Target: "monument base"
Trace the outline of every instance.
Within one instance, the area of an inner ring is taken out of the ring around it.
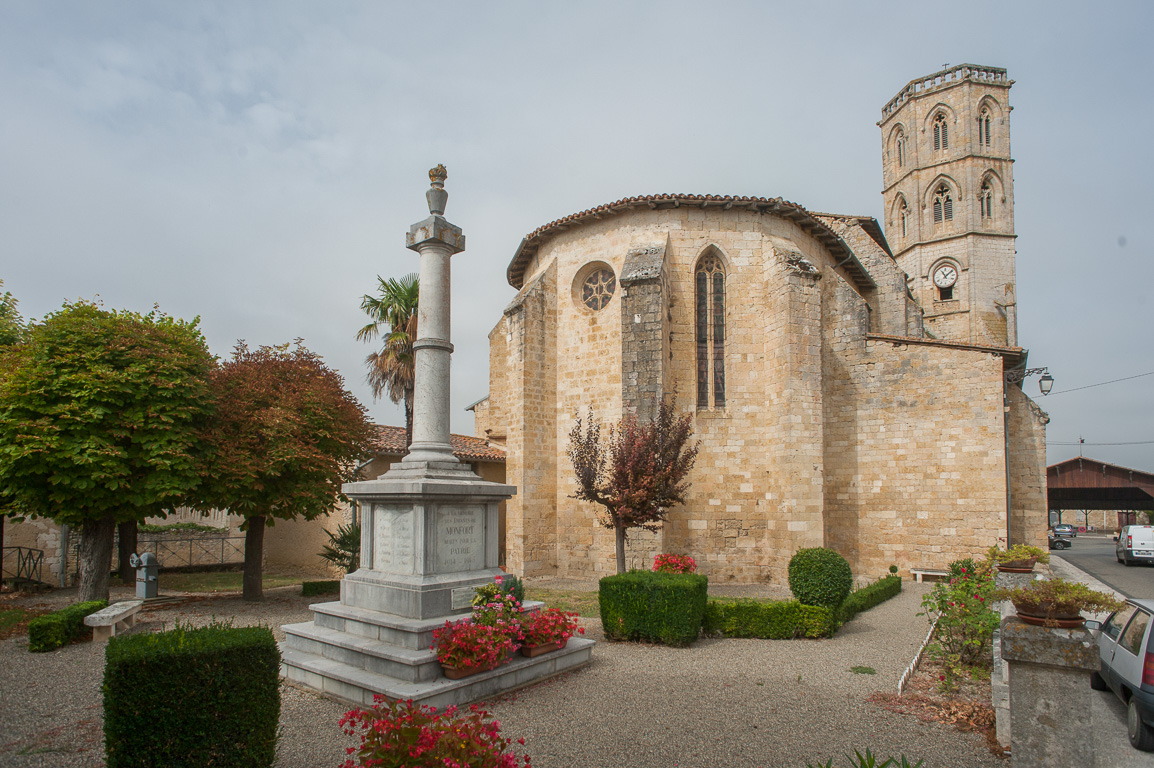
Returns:
[[[431,647],[433,631],[448,621],[462,619],[461,614],[425,619],[413,619],[336,602],[311,605],[315,621],[283,626],[287,638],[281,645],[281,674],[285,679],[364,707],[372,706],[374,694],[394,699],[408,699],[438,708],[466,703],[499,694],[581,666],[589,662],[595,641],[572,637],[564,648],[532,659],[518,656],[499,668],[457,680],[446,679]],[[525,610],[538,610],[542,603],[526,601]]]

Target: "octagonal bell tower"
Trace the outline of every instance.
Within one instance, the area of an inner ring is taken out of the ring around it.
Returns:
[[[911,81],[883,107],[879,124],[882,139],[884,216],[886,235],[898,264],[908,275],[912,292],[925,312],[925,330],[935,338],[966,343],[1017,346],[1015,282],[1015,239],[1009,93],[1012,83],[1004,69],[963,63]]]

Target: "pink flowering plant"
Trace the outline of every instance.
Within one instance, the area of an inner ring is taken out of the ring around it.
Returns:
[[[994,632],[999,627],[999,615],[993,607],[998,598],[991,565],[988,561],[975,563],[971,558],[951,564],[951,574],[948,582],[940,582],[923,597],[921,614],[938,623],[933,641],[927,648],[927,653],[942,663],[945,671],[942,687],[945,691],[953,690],[955,676],[977,665],[988,655],[989,645]]]
[[[574,612],[566,612],[556,608],[526,613],[522,618],[521,623],[524,635],[524,644],[530,646],[543,645],[553,643],[560,649],[575,633],[584,634],[584,628],[577,627],[578,614]]]
[[[520,602],[510,594],[501,593],[485,604],[473,607],[472,621],[477,624],[498,628],[516,641],[520,641],[522,636],[521,625],[522,607]]]
[[[445,666],[463,670],[472,670],[496,667],[506,658],[517,650],[519,643],[519,626],[515,634],[505,621],[492,625],[479,623],[470,618],[455,623],[447,621],[444,626],[433,631],[434,642],[431,647],[436,653],[438,661]]]
[[[694,573],[697,569],[697,565],[695,561],[692,557],[687,555],[665,554],[660,554],[655,557],[653,565],[653,571],[657,572],[676,573]]]
[[[513,741],[500,735],[498,721],[491,720],[487,712],[474,705],[464,714],[452,706],[440,712],[434,707],[418,706],[411,701],[390,701],[381,696],[375,696],[372,710],[350,710],[338,722],[346,735],[360,735],[360,747],[347,747],[348,757],[340,768],[530,768],[529,755],[518,756],[509,751]],[[524,739],[518,739],[517,743],[524,746]]]

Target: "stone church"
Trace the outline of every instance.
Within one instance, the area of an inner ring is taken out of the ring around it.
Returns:
[[[883,107],[881,118],[884,224],[870,217],[816,212],[779,198],[680,194],[631,196],[550,222],[528,234],[515,251],[506,276],[518,293],[490,334],[490,392],[474,407],[477,434],[507,449],[506,481],[519,489],[505,510],[505,553],[509,570],[528,575],[591,576],[614,572],[613,534],[598,523],[598,507],[571,499],[576,486],[566,451],[574,417],[590,406],[603,424],[633,413],[648,418],[658,398],[676,393],[678,409],[692,414],[700,446],[688,502],[672,510],[658,534],[631,530],[627,554],[631,567],[648,567],[659,551],[692,555],[712,580],[785,582],[789,558],[798,548],[827,546],[845,555],[857,576],[878,576],[894,563],[902,570],[939,568],[1001,542],[1042,544],[1046,527],[1045,415],[1021,389],[1027,352],[1018,345],[1009,81],[1005,69],[962,64],[910,82]]]

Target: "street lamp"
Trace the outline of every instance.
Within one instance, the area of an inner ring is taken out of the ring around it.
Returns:
[[[1005,371],[1004,376],[1004,380],[1007,385],[1019,383],[1030,376],[1041,374],[1039,382],[1039,387],[1040,391],[1043,396],[1048,395],[1052,390],[1054,379],[1049,373],[1046,367],[1028,369],[1020,368],[1015,368]]]

